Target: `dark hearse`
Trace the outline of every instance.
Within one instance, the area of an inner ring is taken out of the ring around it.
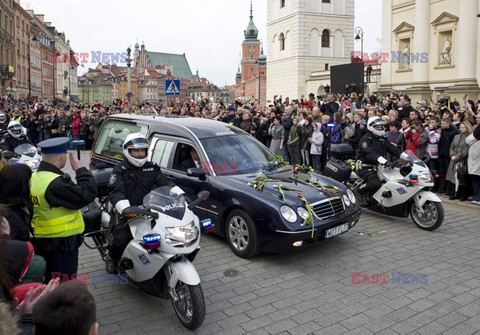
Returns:
[[[313,172],[295,172],[292,166],[281,162],[271,151],[249,134],[231,125],[216,121],[194,118],[147,116],[123,114],[109,117],[100,129],[92,150],[91,165],[92,170],[110,168],[122,160],[122,144],[128,133],[139,132],[146,135],[150,142],[149,159],[161,166],[163,172],[193,200],[200,190],[210,191],[210,197],[195,210],[200,219],[212,218],[216,233],[226,238],[231,248],[238,256],[248,258],[260,252],[281,252],[338,235],[348,230],[358,222],[362,211],[353,194],[340,183]]]

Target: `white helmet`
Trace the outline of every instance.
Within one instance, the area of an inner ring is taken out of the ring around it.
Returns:
[[[375,136],[382,137],[386,136],[385,125],[384,120],[379,117],[373,117],[368,119],[367,124],[367,129],[372,132]]]
[[[7,131],[11,136],[15,138],[19,138],[21,136],[23,131],[23,127],[19,122],[15,121],[10,121],[7,127]]]
[[[145,136],[139,133],[133,133],[128,135],[127,136],[123,144],[123,153],[126,159],[133,165],[137,167],[141,167],[147,162],[148,156],[148,151],[149,145],[148,141]],[[131,149],[146,149],[144,156],[140,157],[133,157],[130,152]]]
[[[4,123],[6,122],[6,118],[5,114],[1,113],[0,114],[0,123]]]

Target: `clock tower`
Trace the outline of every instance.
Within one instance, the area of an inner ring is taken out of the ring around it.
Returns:
[[[249,79],[258,75],[258,65],[257,61],[260,54],[260,42],[258,39],[258,30],[255,25],[253,21],[253,7],[251,2],[250,11],[250,20],[246,29],[244,33],[245,38],[242,44],[242,56],[241,65],[242,81],[245,81]]]

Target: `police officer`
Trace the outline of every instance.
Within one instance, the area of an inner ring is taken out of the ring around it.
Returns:
[[[31,143],[27,136],[23,132],[23,126],[19,122],[15,121],[10,121],[7,128],[7,133],[0,140],[0,149],[4,150],[14,151],[17,146],[24,144],[31,144]]]
[[[7,131],[7,127],[9,122],[8,121],[8,117],[4,113],[0,113],[0,136],[3,136]]]
[[[390,168],[394,167],[395,163],[387,161],[386,157],[387,152],[393,156],[398,157],[401,155],[402,151],[387,141],[384,121],[379,117],[373,117],[367,120],[368,133],[363,136],[359,142],[359,153],[358,158],[362,163],[372,165],[382,164]],[[366,167],[357,171],[359,175],[366,183],[359,187],[359,192],[362,196],[360,200],[365,203],[367,202],[364,195],[373,195],[381,186],[381,182],[375,169],[371,167]]]
[[[172,186],[171,193],[177,195],[184,193],[181,189],[168,180],[166,176],[161,171],[159,166],[152,162],[147,162],[149,144],[145,136],[139,133],[128,134],[123,144],[123,153],[126,160],[119,164],[114,168],[109,182],[110,190],[109,201],[115,206],[116,212],[120,214],[127,208],[131,206],[138,206],[142,205],[144,196],[154,189],[163,186]],[[113,239],[106,262],[106,270],[110,273],[116,273],[118,270],[118,265],[124,250],[133,237],[128,226],[123,218],[118,221],[118,215],[115,215],[116,220],[111,222],[113,230]]]
[[[77,274],[78,258],[78,249],[82,242],[82,233],[84,229],[84,222],[80,209],[95,200],[97,192],[96,184],[91,172],[73,157],[73,153],[70,153],[69,158],[72,169],[76,172],[75,178],[77,183],[73,182],[69,176],[60,170],[66,165],[69,138],[60,137],[43,141],[38,144],[42,152],[42,159],[37,172],[33,173],[31,180],[31,193],[34,209],[32,224],[34,235],[34,244],[36,253],[44,257],[47,264],[45,282],[50,281],[52,273],[61,273],[62,277],[71,279],[73,274]]]

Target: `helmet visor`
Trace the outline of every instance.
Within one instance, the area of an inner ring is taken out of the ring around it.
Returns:
[[[149,145],[147,140],[144,138],[135,138],[125,143],[123,147],[125,149],[148,149]]]
[[[11,133],[16,135],[20,135],[22,131],[22,126],[17,124],[15,125],[14,125],[8,128],[11,132]]]

